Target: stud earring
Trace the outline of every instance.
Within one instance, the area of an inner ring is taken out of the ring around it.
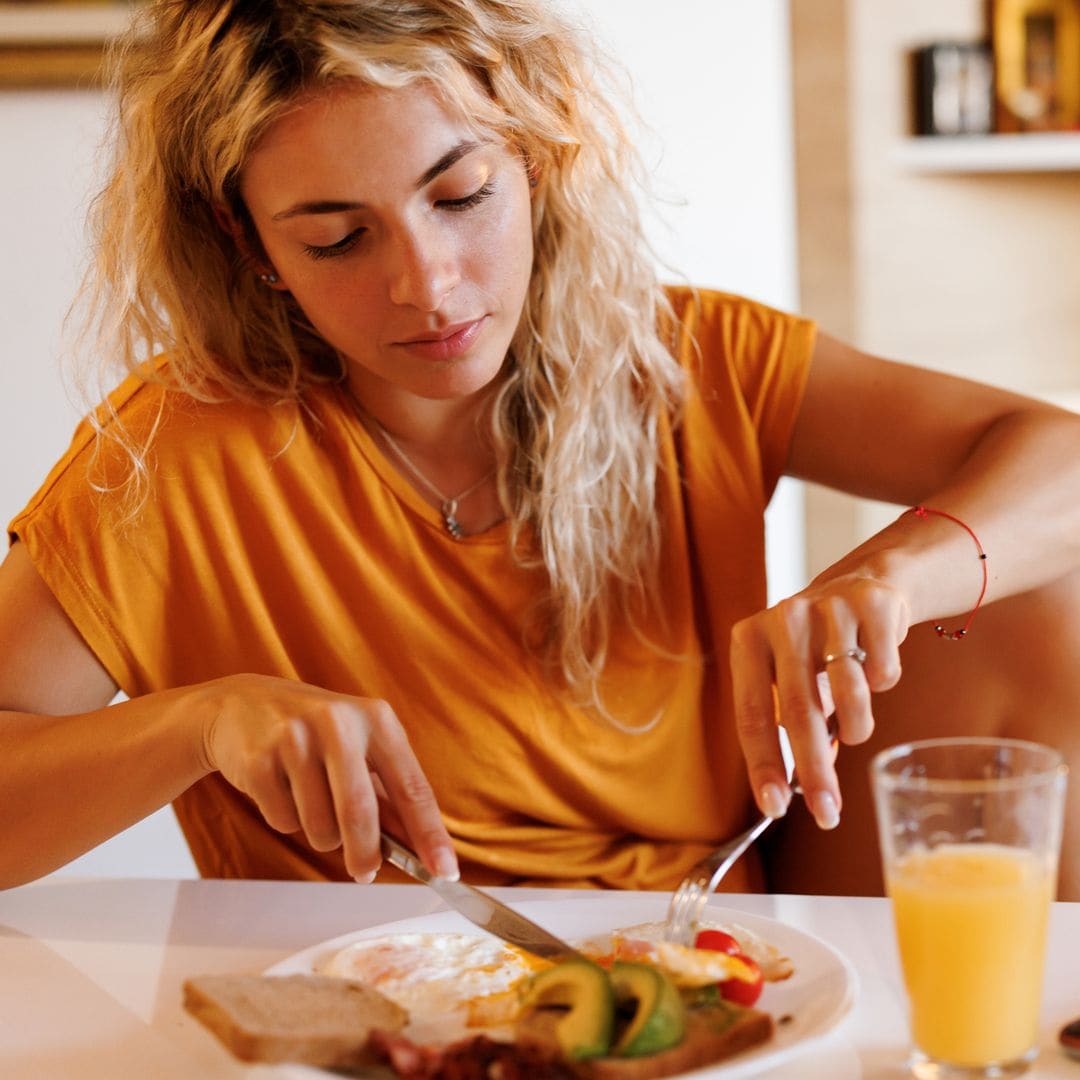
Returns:
[[[271,271],[262,273],[259,276],[260,281],[268,285],[272,285],[279,282],[279,278],[277,274]]]

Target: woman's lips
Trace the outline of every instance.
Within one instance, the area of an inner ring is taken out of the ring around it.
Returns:
[[[480,333],[487,316],[435,332],[430,335],[398,342],[397,346],[413,355],[430,360],[448,360],[456,358],[464,354],[472,347]]]

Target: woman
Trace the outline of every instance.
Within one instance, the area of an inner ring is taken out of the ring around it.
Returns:
[[[842,742],[864,742],[873,727],[869,696],[899,680],[899,646],[912,624],[969,610],[990,551],[988,601],[1046,584],[1077,568],[1077,420],[1007,394],[869,358],[816,333],[811,323],[732,297],[657,285],[628,190],[634,161],[587,50],[538,0],[446,0],[149,4],[122,67],[117,162],[97,209],[102,340],[129,372],[10,529],[14,542],[0,573],[0,702],[6,709],[0,788],[10,812],[0,882],[32,880],[171,800],[203,874],[374,878],[381,824],[409,841],[434,872],[477,880],[665,888],[758,807],[781,817],[790,799],[775,731],[784,723],[816,824],[833,829],[842,807],[824,716],[831,696]],[[904,515],[795,597],[765,612],[762,511],[781,472],[936,512]],[[751,857],[732,871],[729,887],[763,888],[761,866]],[[120,687],[131,700],[105,707]]]

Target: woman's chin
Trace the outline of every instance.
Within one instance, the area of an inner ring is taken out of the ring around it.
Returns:
[[[430,371],[420,373],[417,378],[410,380],[409,390],[419,396],[429,400],[449,400],[470,397],[481,393],[495,385],[501,379],[504,369],[503,364],[471,360],[467,358],[433,364]]]

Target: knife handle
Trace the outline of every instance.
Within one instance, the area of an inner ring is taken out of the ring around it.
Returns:
[[[385,860],[415,879],[425,883],[430,882],[434,877],[423,865],[417,856],[384,831],[380,830],[382,856]]]

